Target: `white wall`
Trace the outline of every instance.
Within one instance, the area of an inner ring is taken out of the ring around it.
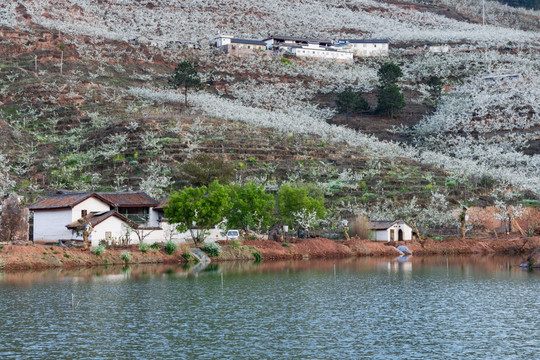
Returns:
[[[377,230],[375,233],[375,241],[391,241],[390,236],[390,232],[393,228],[394,232],[394,241],[398,241],[398,233],[400,229],[403,231],[403,240],[405,241],[412,240],[412,228],[407,225],[406,223],[402,222],[398,222],[389,228],[384,230]]]
[[[389,231],[387,230],[377,230],[375,233],[375,240],[378,241],[389,241]]]
[[[230,44],[233,37],[231,36],[223,35],[225,36],[221,36],[216,39],[216,46],[219,47]]]
[[[117,241],[123,237],[124,237],[128,228],[125,222],[115,216],[111,216],[105,220],[95,226],[92,232],[89,236],[92,246],[97,246],[101,240],[107,240],[106,232],[111,232],[111,237]],[[130,237],[132,240],[137,237],[135,234],[131,233],[132,231],[130,230]],[[82,236],[74,237],[75,238],[82,239]]]
[[[388,56],[389,43],[350,43],[356,56]]]
[[[59,240],[71,239],[71,231],[65,227],[72,222],[72,216],[71,209],[58,209],[60,210],[36,211],[34,213],[34,223],[33,232],[34,240],[58,241]]]
[[[450,46],[448,45],[435,45],[433,46],[429,46],[429,52],[434,53],[446,53],[450,51]]]
[[[148,227],[159,227],[160,225],[160,217],[162,213],[154,210],[154,208],[150,208],[149,211]]]
[[[164,242],[171,240],[171,241],[179,243],[185,243],[186,240],[191,241],[192,239],[191,234],[189,230],[180,234],[176,229],[176,225],[165,222],[161,222],[161,226],[162,230],[146,230],[149,234],[145,237],[144,241],[145,243]],[[214,242],[217,240],[226,240],[226,236],[221,236],[221,229],[215,228],[210,230],[210,235],[207,236],[205,242]],[[133,242],[138,243],[138,238],[134,233],[131,237]]]
[[[353,60],[353,52],[334,51],[330,51],[323,48],[307,46],[308,47],[297,48],[293,48],[293,53],[298,57],[310,58],[340,60],[349,61]]]
[[[71,220],[64,225],[64,226],[68,224],[81,218],[81,210],[87,210],[87,213],[94,212],[98,212],[107,211],[111,210],[109,205],[98,199],[93,197],[90,197],[73,207],[72,210]]]

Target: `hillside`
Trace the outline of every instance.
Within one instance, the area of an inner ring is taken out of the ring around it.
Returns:
[[[51,1],[25,0],[0,5],[0,158],[0,196],[12,190],[27,195],[27,202],[54,189],[144,189],[159,198],[171,190],[190,184],[184,164],[196,162],[202,153],[223,161],[233,169],[235,181],[254,181],[274,192],[282,182],[307,182],[316,184],[326,195],[335,217],[358,212],[390,216],[415,198],[423,206],[432,206],[441,194],[452,206],[461,203],[484,205],[505,194],[504,200],[514,203],[539,199],[540,110],[539,11],[508,8],[488,1],[487,25],[483,25],[471,2],[438,0],[430,3],[357,1],[277,1],[258,4],[247,1],[148,1]],[[388,38],[391,43],[390,58],[357,59],[353,64],[318,61],[228,57],[210,44],[219,32],[252,39],[278,34],[326,38]],[[373,110],[376,104],[377,70],[387,60],[398,64],[405,73],[399,84],[408,106],[395,118],[382,118],[371,111],[346,118],[335,111],[335,95],[347,88],[363,92]],[[189,94],[189,107],[184,107],[182,94],[168,88],[167,81],[177,63],[186,59],[198,63],[205,89]],[[430,96],[426,82],[432,74],[441,78],[446,90],[439,100]],[[486,81],[485,78],[518,73],[519,79],[511,81]],[[429,53],[429,46],[445,44],[452,48],[448,53]]]

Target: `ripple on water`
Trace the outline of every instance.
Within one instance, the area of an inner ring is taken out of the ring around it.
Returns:
[[[411,262],[409,267],[395,266],[391,260],[375,259],[337,262],[335,277],[332,262],[307,262],[285,263],[281,266],[266,264],[228,268],[224,265],[216,272],[192,274],[176,269],[170,274],[147,269],[140,275],[135,267],[128,272],[81,276],[41,277],[39,281],[19,283],[13,279],[15,275],[6,274],[0,283],[0,358],[54,358],[58,359],[145,358],[165,359],[224,358],[285,358],[308,359],[345,358],[395,359],[502,358],[536,358],[538,351],[540,300],[537,295],[540,276],[515,270],[501,269],[495,258],[486,260],[470,259],[451,260],[448,266],[445,259]],[[71,309],[72,293],[78,307]],[[225,274],[222,288],[220,270]]]

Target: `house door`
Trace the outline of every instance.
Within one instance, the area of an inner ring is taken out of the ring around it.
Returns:
[[[403,233],[402,229],[399,229],[398,234],[398,241],[403,241]]]
[[[390,241],[394,241],[394,229],[391,229],[390,232]]]

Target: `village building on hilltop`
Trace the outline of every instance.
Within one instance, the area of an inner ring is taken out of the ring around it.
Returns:
[[[229,35],[221,35],[216,38],[215,42],[217,47],[229,55],[241,57],[256,55],[263,56],[267,58],[277,57],[286,54],[300,58],[325,59],[346,62],[352,62],[355,56],[360,57],[388,56],[389,46],[389,40],[361,39],[340,39],[337,43],[331,40],[285,36],[273,36],[260,41],[235,38]]]
[[[388,56],[389,50],[389,40],[365,39],[339,39],[338,44],[350,45],[355,56],[360,57],[365,57]]]
[[[265,53],[267,49],[267,44],[263,41],[235,38],[231,36],[227,35],[220,35],[216,40],[216,46],[226,53],[226,54],[239,57],[243,57],[253,55],[263,55],[271,57],[271,53]]]

